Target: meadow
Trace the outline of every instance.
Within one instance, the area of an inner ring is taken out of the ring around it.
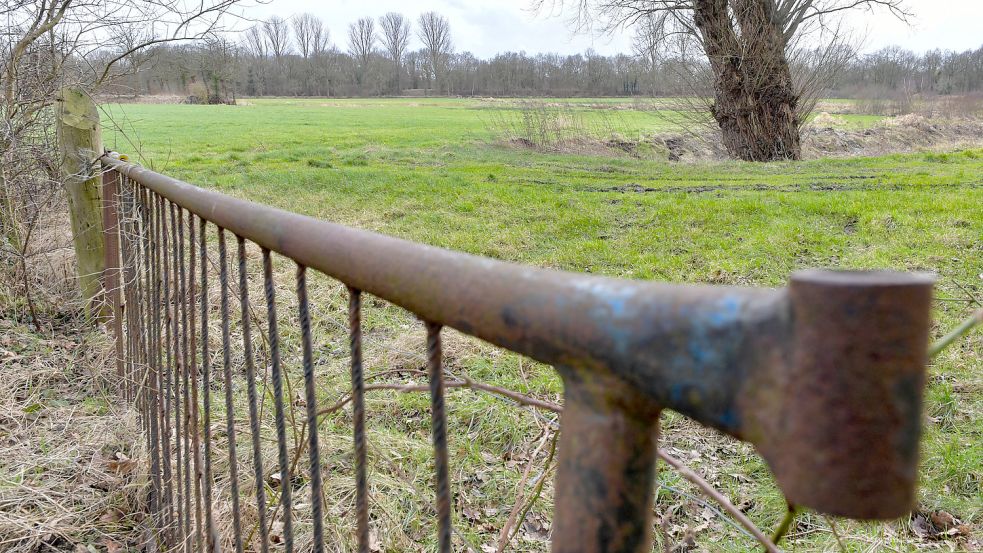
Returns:
[[[516,116],[517,103],[506,100],[422,99],[389,100],[249,99],[236,106],[104,105],[105,144],[160,172],[231,195],[386,234],[504,260],[566,270],[661,281],[768,286],[782,286],[792,271],[806,267],[877,268],[933,272],[939,276],[934,332],[939,336],[967,317],[983,298],[983,148],[762,164],[727,161],[669,161],[657,145],[628,152],[595,144],[580,151],[543,151],[502,140],[500,121]],[[919,512],[944,511],[969,524],[974,536],[925,536],[907,519],[880,524],[837,521],[807,511],[798,517],[786,543],[791,550],[903,551],[964,545],[983,532],[983,344],[978,335],[944,352],[930,367]],[[535,464],[525,490],[553,473],[544,464],[547,420],[495,398],[456,390],[449,398],[456,541],[477,551],[493,543],[511,511],[526,463]],[[421,395],[378,392],[368,402],[374,534],[382,551],[416,549],[433,541],[427,399]],[[749,448],[669,413],[664,415],[662,446],[705,476],[762,528],[773,529],[785,513],[785,505],[763,462]],[[706,503],[693,486],[661,464],[656,509],[659,544],[693,543],[703,551],[750,551],[758,546]],[[448,338],[450,371],[555,401],[560,399],[560,382],[549,369],[453,333]],[[421,365],[423,337],[413,317],[379,303],[370,303],[366,315],[366,367],[369,377],[399,368],[398,378],[410,378]],[[692,118],[671,109],[631,100],[559,100],[590,125],[647,144],[646,136],[685,132]],[[326,403],[344,394],[347,385],[344,289],[323,279],[314,294],[318,373]],[[322,428],[326,463],[338,472],[329,500],[332,545],[339,550],[351,544],[350,416],[341,410],[328,416]],[[548,483],[509,550],[543,551],[553,493]],[[880,125],[880,116],[842,115],[847,126],[861,129]],[[296,339],[287,336],[288,365],[295,361]],[[278,270],[289,290],[291,269],[281,262]]]

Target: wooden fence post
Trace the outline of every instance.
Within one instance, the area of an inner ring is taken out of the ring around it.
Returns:
[[[109,317],[109,307],[103,299],[102,275],[105,268],[105,248],[103,235],[101,182],[95,161],[102,153],[101,129],[98,111],[95,103],[81,88],[67,87],[61,90],[57,98],[56,123],[61,162],[61,172],[67,193],[74,247],[77,259],[79,284],[88,317]]]

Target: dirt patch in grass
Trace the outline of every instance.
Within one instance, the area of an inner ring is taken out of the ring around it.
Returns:
[[[887,118],[869,128],[857,128],[840,116],[822,112],[802,129],[803,159],[868,157],[917,152],[943,152],[983,146],[983,120],[974,118],[932,119],[916,114]],[[698,162],[727,160],[728,156],[722,146],[717,132],[709,126],[698,125],[684,132],[645,134],[631,136],[621,133],[576,132],[566,134],[558,133],[546,142],[524,137],[513,137],[505,142],[511,147],[567,154],[643,158],[662,158],[672,162]]]
[[[830,157],[875,156],[923,151],[940,151],[979,147],[983,142],[983,120],[973,119],[929,119],[920,115],[912,114],[885,119],[882,123],[868,129],[856,130],[847,129],[837,122],[836,116],[822,117],[829,114],[822,114],[803,129],[804,157],[810,159]]]

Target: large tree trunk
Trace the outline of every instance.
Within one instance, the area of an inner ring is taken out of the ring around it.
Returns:
[[[797,99],[785,50],[785,41],[782,30],[775,24],[772,12],[774,5],[770,0],[730,0],[730,12],[727,0],[697,0],[695,11],[695,23],[701,32],[714,75],[715,98],[711,111],[721,130],[724,146],[733,157],[750,161],[770,161],[801,158]]]

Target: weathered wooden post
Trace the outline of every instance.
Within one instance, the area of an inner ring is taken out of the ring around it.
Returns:
[[[57,98],[56,113],[56,122],[61,164],[61,172],[67,193],[74,248],[77,259],[79,284],[88,317],[106,317],[110,315],[109,308],[103,300],[102,276],[105,266],[105,248],[103,232],[101,183],[95,161],[102,153],[101,128],[96,104],[84,91],[76,87],[66,87],[61,90]]]

